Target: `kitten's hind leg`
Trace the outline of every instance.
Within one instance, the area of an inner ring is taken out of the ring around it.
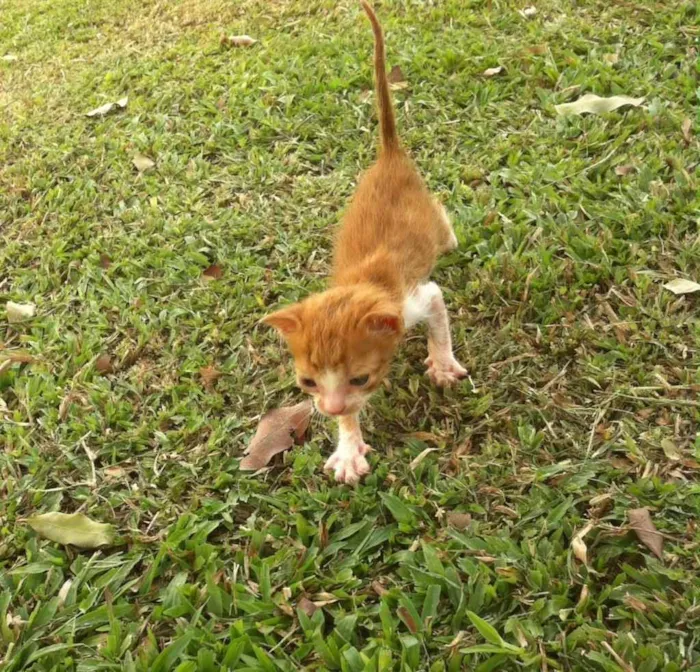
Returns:
[[[441,252],[449,252],[455,250],[458,246],[458,242],[451,219],[444,205],[434,198],[436,208],[438,212],[438,217],[440,224],[444,230],[444,240]]]
[[[404,318],[406,329],[424,320],[428,321],[428,357],[425,362],[428,367],[427,374],[435,384],[442,387],[450,385],[463,378],[467,375],[467,371],[459,363],[453,355],[448,316],[441,289],[435,282],[430,282],[418,287],[406,300],[404,306]]]
[[[337,481],[349,484],[356,484],[362,477],[370,472],[370,467],[365,457],[370,448],[363,440],[358,415],[339,417],[339,438],[337,448],[327,461],[324,468],[325,471],[333,471]]]

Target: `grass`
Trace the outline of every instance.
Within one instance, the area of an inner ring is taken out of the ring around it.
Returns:
[[[299,399],[284,348],[256,322],[268,310],[323,286],[333,225],[375,150],[370,28],[353,0],[175,0],[0,0],[0,302],[36,303],[36,318],[11,326],[0,308],[0,382],[0,668],[5,671],[400,670],[688,670],[700,668],[699,322],[697,296],[676,297],[661,284],[677,276],[700,280],[698,100],[698,5],[694,2],[542,0],[529,20],[505,0],[386,0],[377,8],[387,31],[390,65],[401,65],[410,87],[395,93],[401,132],[430,185],[452,212],[461,246],[435,272],[449,304],[458,352],[472,377],[457,389],[440,393],[423,376],[424,337],[414,333],[397,358],[391,379],[366,415],[373,473],[355,490],[333,484],[320,470],[333,442],[333,426],[316,419],[309,442],[286,453],[262,476],[239,473],[237,463],[262,411]],[[39,539],[24,520],[54,509],[113,524],[119,535],[112,547],[82,552]],[[646,96],[646,105],[599,116],[557,118],[553,106],[588,93]],[[627,511],[646,506],[666,541],[659,559],[630,530]],[[128,94],[128,107],[101,118],[87,118],[85,112]],[[220,36],[245,33],[260,40],[249,48],[223,48]],[[586,566],[573,554],[572,539],[588,524]],[[136,152],[154,159],[156,168],[140,174],[131,163]],[[490,79],[480,73],[499,64],[507,70]],[[202,277],[212,263],[222,271],[219,279]]]

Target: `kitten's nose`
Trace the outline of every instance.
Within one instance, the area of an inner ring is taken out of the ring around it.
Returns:
[[[326,398],[321,401],[322,410],[326,413],[333,416],[342,415],[346,409],[346,404],[344,399],[336,397],[329,397],[331,398]]]

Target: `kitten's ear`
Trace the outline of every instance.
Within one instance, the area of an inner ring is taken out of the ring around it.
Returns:
[[[376,334],[390,334],[397,335],[402,331],[403,323],[401,316],[392,312],[382,312],[373,312],[366,315],[361,322],[362,326],[370,332]]]
[[[261,322],[278,330],[284,337],[299,330],[301,326],[298,307],[293,306],[291,307],[282,309],[262,318]]]

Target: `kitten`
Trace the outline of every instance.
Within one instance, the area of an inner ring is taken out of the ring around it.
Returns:
[[[412,161],[400,146],[386,73],[383,34],[375,14],[365,0],[360,0],[373,28],[375,40],[375,72],[381,144],[378,160],[363,176],[346,213],[335,242],[331,288],[265,317],[262,321],[280,331],[293,354],[299,387],[313,396],[316,407],[322,414],[339,418],[339,444],[324,467],[335,472],[336,481],[355,483],[371,470],[365,456],[370,448],[363,442],[358,413],[386,375],[393,355],[406,330],[424,320],[429,324],[427,374],[436,385],[446,386],[465,376],[466,371],[453,356],[448,317],[440,288],[428,279],[439,254],[454,249],[458,243],[445,210],[429,192]]]

